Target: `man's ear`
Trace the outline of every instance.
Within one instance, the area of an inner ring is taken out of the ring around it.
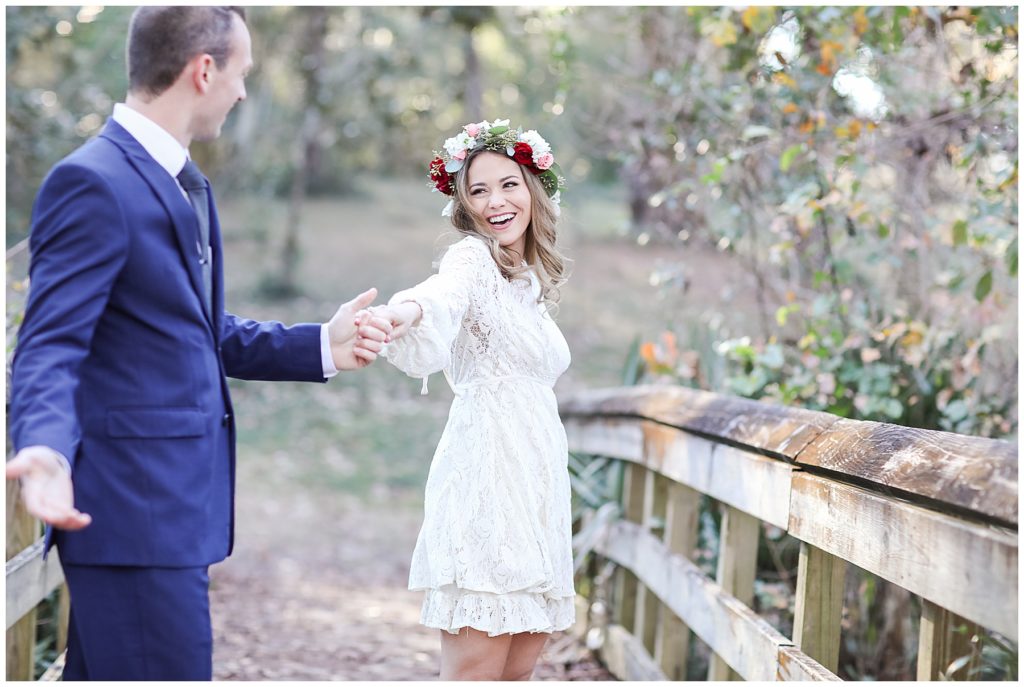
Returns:
[[[210,87],[215,69],[215,61],[211,55],[204,53],[193,58],[186,67],[190,80],[197,91],[202,94],[206,93]]]

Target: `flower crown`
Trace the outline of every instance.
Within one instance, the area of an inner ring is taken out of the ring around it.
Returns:
[[[429,165],[428,171],[434,190],[452,197],[442,213],[443,216],[450,216],[454,206],[455,186],[455,174],[463,167],[465,159],[472,150],[482,149],[505,154],[537,176],[548,196],[553,202],[557,213],[560,201],[560,190],[565,187],[565,179],[551,152],[550,145],[534,130],[510,129],[508,119],[467,124],[459,134],[446,140],[442,151],[434,151],[434,158]]]

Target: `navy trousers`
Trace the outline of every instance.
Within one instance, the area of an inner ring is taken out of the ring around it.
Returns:
[[[63,680],[208,681],[212,679],[212,629],[210,620],[208,567],[178,568],[151,568],[73,565],[63,565],[71,599],[67,660]]]

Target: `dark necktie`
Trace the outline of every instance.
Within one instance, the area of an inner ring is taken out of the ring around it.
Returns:
[[[197,239],[197,252],[202,269],[202,277],[204,292],[204,304],[208,313],[212,316],[212,264],[210,246],[210,217],[208,203],[206,180],[198,168],[191,159],[187,159],[184,167],[178,175],[177,179],[186,192],[197,216],[199,228],[199,235]]]

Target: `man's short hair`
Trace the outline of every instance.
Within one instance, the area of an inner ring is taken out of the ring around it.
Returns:
[[[230,42],[233,13],[245,21],[245,13],[242,7],[176,6],[147,6],[138,8],[132,15],[127,42],[127,56],[129,91],[141,95],[158,96],[173,84],[189,61],[197,55],[207,53],[212,56],[218,69],[223,68],[230,55]]]

